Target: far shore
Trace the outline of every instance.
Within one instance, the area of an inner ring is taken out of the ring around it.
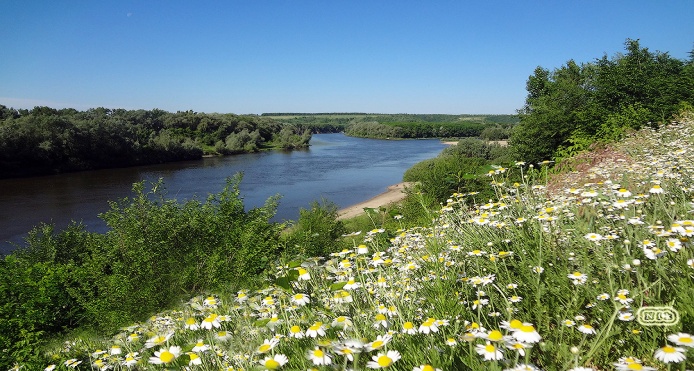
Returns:
[[[406,197],[405,188],[411,185],[411,182],[402,182],[400,183],[389,186],[386,191],[368,200],[345,208],[338,211],[338,220],[349,219],[365,213],[364,208],[377,208],[401,201]]]

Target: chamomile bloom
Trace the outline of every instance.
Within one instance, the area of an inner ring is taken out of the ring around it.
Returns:
[[[678,334],[674,334],[668,335],[668,341],[672,342],[678,345],[694,348],[694,336],[691,335],[686,333],[676,333]]]
[[[210,330],[213,328],[217,328],[221,327],[221,324],[218,318],[218,315],[214,313],[211,313],[203,320],[200,327],[205,329]]]
[[[181,348],[178,346],[172,346],[168,348],[163,348],[155,352],[153,356],[149,358],[149,363],[154,364],[168,364],[176,360],[180,356],[181,352]]]
[[[417,330],[412,322],[408,321],[402,324],[402,333],[413,335],[417,333]]]
[[[387,334],[385,335],[378,335],[376,340],[373,341],[369,343],[365,344],[364,348],[368,351],[377,350],[382,348],[392,340],[392,336]]]
[[[314,338],[325,335],[325,327],[322,322],[315,322],[306,332],[306,336]]]
[[[599,243],[599,241],[603,239],[603,236],[599,234],[595,233],[589,233],[584,236],[587,240],[588,240],[592,242]]]
[[[288,357],[283,354],[275,354],[277,355],[267,357],[260,361],[259,360],[260,365],[264,367],[267,370],[275,370],[279,368],[288,363]]]
[[[164,335],[158,335],[151,338],[146,341],[145,346],[146,348],[150,348],[163,344],[168,341],[171,336],[173,336],[173,333],[168,333]]]
[[[400,352],[392,350],[385,353],[379,353],[371,358],[373,359],[367,363],[367,367],[375,369],[384,368],[388,368],[396,362],[401,358]]]
[[[503,352],[491,343],[488,342],[484,345],[480,344],[476,345],[476,351],[479,355],[483,356],[485,361],[496,360],[501,360],[503,357]]]
[[[307,358],[315,365],[329,365],[332,363],[332,359],[329,354],[324,351],[318,347],[314,347],[316,348],[307,351]]]
[[[353,362],[354,360],[354,355],[355,353],[359,353],[361,351],[360,347],[352,346],[345,343],[346,344],[339,344],[334,347],[334,352],[345,357],[350,361]]]
[[[300,339],[305,337],[305,335],[300,326],[296,325],[294,325],[290,327],[289,331],[289,335],[290,337]]]
[[[271,338],[273,339],[265,339],[263,343],[256,349],[256,353],[262,354],[267,353],[273,349],[279,344],[279,340],[275,338]]]
[[[189,330],[193,330],[194,331],[199,329],[200,327],[195,318],[191,317],[189,317],[185,320],[185,324],[184,328]]]
[[[377,329],[382,326],[382,327],[386,329],[390,326],[385,315],[380,313],[378,313],[375,317],[374,322],[372,326]]]
[[[588,335],[592,335],[596,333],[596,331],[594,327],[588,324],[583,324],[577,327],[577,329],[582,333]]]
[[[140,359],[139,352],[131,352],[125,355],[125,359],[121,362],[122,365],[127,367],[129,368],[135,366]]]
[[[204,352],[210,349],[210,346],[204,343],[205,342],[201,339],[198,339],[195,345],[191,350],[192,351],[198,353]]]
[[[488,340],[493,342],[497,342],[503,340],[503,334],[498,330],[493,330],[483,335],[484,338]]]
[[[423,322],[420,326],[418,331],[421,333],[428,334],[432,332],[438,332],[438,327],[436,323],[436,319],[433,318],[429,318]]]
[[[678,252],[682,247],[681,241],[679,239],[673,238],[671,238],[667,240],[666,244],[670,251],[674,252]]]
[[[540,341],[542,337],[535,329],[533,325],[529,323],[522,323],[524,324],[514,331],[512,335],[515,339],[521,342],[530,343],[536,343]]]
[[[299,306],[303,306],[310,303],[310,299],[309,295],[304,294],[300,293],[297,293],[291,297],[291,302],[296,305]]]
[[[654,358],[664,363],[678,363],[686,359],[685,352],[684,348],[668,346],[665,346],[655,351]]]
[[[418,366],[413,368],[413,371],[443,371],[439,368],[435,368],[432,366],[428,364],[426,364],[424,365]]]
[[[298,274],[298,279],[299,281],[303,281],[310,280],[311,278],[311,276],[307,269],[302,268],[298,268],[297,270],[299,275]]]
[[[200,365],[202,365],[202,360],[199,355],[194,352],[188,352],[185,354],[189,356],[189,366]]]
[[[346,329],[352,327],[353,324],[351,319],[349,317],[345,316],[338,316],[332,321],[331,325],[333,328],[342,329]]]

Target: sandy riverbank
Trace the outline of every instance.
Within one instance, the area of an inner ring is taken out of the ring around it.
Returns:
[[[338,219],[349,219],[364,213],[364,208],[376,208],[403,200],[406,196],[404,191],[407,186],[412,184],[408,182],[402,182],[388,187],[386,191],[366,201],[345,208],[338,211]]]

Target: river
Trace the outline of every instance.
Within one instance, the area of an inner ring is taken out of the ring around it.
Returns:
[[[132,184],[144,180],[151,182],[162,178],[169,197],[182,201],[196,197],[203,202],[209,193],[217,193],[223,189],[226,178],[242,171],[244,175],[240,188],[246,209],[262,206],[268,197],[278,194],[282,196],[274,221],[297,219],[300,207],[307,208],[312,201],[324,198],[333,202],[342,208],[365,200],[385,191],[387,186],[401,181],[405,170],[421,160],[435,157],[446,146],[438,140],[380,140],[349,137],[342,134],[314,134],[309,149],[290,151],[270,151],[148,166],[91,171],[30,178],[0,180],[0,254],[6,254],[14,250],[16,244],[21,244],[27,232],[40,223],[54,223],[59,230],[68,225],[71,220],[80,221],[91,231],[106,233],[108,228],[98,215],[109,209],[108,202],[131,196]]]

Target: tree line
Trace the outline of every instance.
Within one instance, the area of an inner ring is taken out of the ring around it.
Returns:
[[[645,126],[656,128],[672,119],[673,115],[694,105],[694,49],[687,60],[676,59],[665,52],[652,52],[640,45],[639,40],[626,39],[624,52],[611,57],[606,55],[594,61],[580,64],[571,59],[564,65],[551,71],[542,67],[537,67],[527,81],[527,95],[524,106],[519,110],[520,123],[512,132],[510,143],[517,158],[534,162],[549,159],[560,159],[589,148],[595,142],[617,140],[630,130],[635,130]]]
[[[172,113],[157,109],[149,110],[133,110],[98,108],[81,111],[73,109],[55,109],[48,107],[36,107],[30,110],[23,109],[17,110],[0,105],[0,178],[46,174],[104,168],[132,166],[183,160],[199,159],[206,154],[231,154],[256,151],[267,148],[280,148],[289,149],[307,147],[311,137],[311,132],[296,125],[284,124],[270,118],[255,115],[211,114],[183,111]]]

